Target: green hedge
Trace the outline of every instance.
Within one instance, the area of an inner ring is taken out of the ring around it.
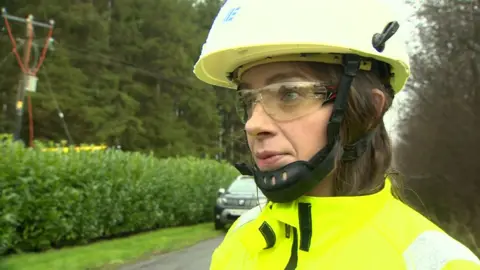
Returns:
[[[25,251],[42,250],[67,244],[77,244],[86,243],[94,239],[110,237],[159,228],[197,223],[211,220],[217,189],[233,179],[238,174],[234,167],[217,161],[194,158],[171,158],[161,160],[137,153],[129,153],[112,150],[92,152],[71,152],[65,153],[47,152],[26,148],[19,144],[3,143],[0,148],[0,255],[8,250]]]

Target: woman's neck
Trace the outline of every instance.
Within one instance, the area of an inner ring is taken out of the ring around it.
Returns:
[[[326,197],[333,196],[334,192],[333,191],[333,176],[329,176],[324,179],[316,186],[310,191],[305,194],[306,196],[319,197]]]

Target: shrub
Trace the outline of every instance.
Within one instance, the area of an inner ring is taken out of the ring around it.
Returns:
[[[219,187],[225,185],[238,174],[232,165],[211,160],[192,158],[171,158],[160,160],[152,156],[113,150],[86,152],[82,151],[54,152],[45,152],[38,149],[26,148],[21,144],[3,143],[0,147],[0,254],[5,254],[8,250],[25,251],[36,251],[65,245],[86,243],[95,239],[122,235],[165,227],[192,224],[211,220],[216,193]]]

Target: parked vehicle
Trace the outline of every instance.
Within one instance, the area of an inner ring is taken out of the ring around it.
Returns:
[[[233,181],[227,189],[221,188],[218,191],[218,196],[214,210],[214,221],[216,230],[222,229],[233,222],[244,213],[260,204],[265,204],[267,200],[264,194],[258,188],[252,176],[240,175]]]

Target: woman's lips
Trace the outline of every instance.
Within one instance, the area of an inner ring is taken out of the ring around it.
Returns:
[[[280,167],[281,161],[285,155],[281,154],[275,154],[273,155],[268,155],[268,157],[257,157],[256,160],[257,165],[260,170],[271,170],[276,169]]]

